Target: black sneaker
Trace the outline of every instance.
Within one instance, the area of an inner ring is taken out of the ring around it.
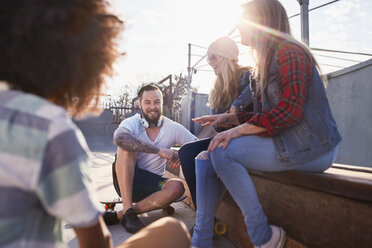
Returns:
[[[119,220],[117,216],[117,212],[115,211],[105,211],[103,215],[104,223],[105,221],[106,225],[114,225],[119,223]]]
[[[123,217],[120,221],[121,225],[130,233],[135,233],[144,227],[144,224],[141,222],[133,208],[129,208],[123,216]]]

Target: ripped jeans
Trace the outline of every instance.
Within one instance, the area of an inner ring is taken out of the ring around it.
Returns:
[[[284,165],[280,164],[275,155],[275,148],[271,137],[249,136],[244,136],[231,140],[227,148],[224,150],[220,147],[209,154],[206,152],[200,153],[196,159],[196,199],[198,207],[196,213],[196,223],[192,240],[192,245],[198,247],[212,247],[213,228],[215,211],[224,193],[227,189],[241,210],[243,215],[250,239],[254,245],[259,246],[264,244],[270,240],[272,233],[260,203],[253,183],[247,169],[252,170],[276,172],[290,170],[313,172],[322,172],[329,168],[335,160],[337,152],[337,147],[319,157],[307,162],[293,165]]]

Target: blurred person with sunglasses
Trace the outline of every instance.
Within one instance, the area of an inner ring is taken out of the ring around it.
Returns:
[[[216,76],[213,88],[209,96],[209,104],[211,108],[211,114],[216,114],[228,112],[235,113],[242,110],[252,108],[252,101],[249,84],[251,73],[251,68],[242,66],[238,64],[239,49],[234,40],[226,36],[224,36],[217,39],[210,44],[207,51],[207,62],[213,69]],[[193,202],[196,209],[196,188],[195,165],[195,157],[201,152],[207,149],[212,138],[206,138],[183,145],[178,152],[185,178],[189,187]],[[230,127],[228,126],[218,126],[211,130],[211,135],[214,136],[218,132]]]

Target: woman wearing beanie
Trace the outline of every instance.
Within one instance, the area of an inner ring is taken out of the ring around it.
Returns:
[[[255,247],[283,247],[286,239],[285,231],[280,227],[269,225],[258,198],[248,170],[267,171],[274,172],[292,170],[312,172],[322,172],[330,167],[335,160],[337,152],[337,146],[341,139],[329,105],[324,86],[317,68],[317,64],[307,46],[294,39],[290,33],[290,28],[286,11],[278,0],[251,0],[243,5],[243,17],[238,26],[241,36],[241,43],[251,47],[256,58],[256,62],[251,83],[253,103],[253,111],[206,116],[194,119],[195,122],[213,126],[220,124],[228,124],[236,126],[218,134],[209,143],[207,159],[196,159],[197,195],[197,205],[196,224],[191,244],[196,247],[212,247],[213,225],[214,216],[220,197],[227,189],[241,210],[251,240]]]
[[[249,83],[250,72],[248,67],[243,67],[238,64],[238,60],[239,50],[235,42],[230,38],[225,36],[218,39],[209,45],[207,53],[207,60],[209,64],[213,69],[216,75],[214,86],[209,97],[209,103],[211,107],[212,114],[223,113],[229,110],[236,112],[243,110],[252,102],[251,96],[249,95],[240,96],[240,94],[246,87]],[[249,99],[243,99],[247,97]]]
[[[236,112],[241,111],[248,107],[252,107],[252,101],[249,84],[250,77],[251,73],[248,67],[244,67],[238,64],[239,49],[236,44],[231,38],[225,36],[217,39],[209,45],[207,53],[207,61],[214,70],[216,77],[213,88],[209,97],[209,103],[211,107],[211,114],[225,113],[227,111]],[[195,166],[195,157],[201,152],[207,149],[211,138],[208,138],[189,143],[182,146],[178,153],[185,178],[189,187],[193,202],[196,209],[196,189]],[[226,129],[220,127],[214,127],[217,132],[221,131]],[[244,89],[244,95],[242,93]]]

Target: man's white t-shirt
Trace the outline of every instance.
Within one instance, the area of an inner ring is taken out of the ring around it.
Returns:
[[[163,122],[159,133],[154,142],[150,140],[144,127],[141,123],[141,117],[138,113],[133,116],[122,121],[117,130],[115,131],[114,136],[122,129],[122,131],[128,130],[134,136],[150,144],[152,144],[160,148],[168,148],[168,149],[174,145],[178,144],[182,145],[189,142],[196,140],[196,137],[192,134],[183,126],[164,116],[163,117]],[[144,169],[158,175],[163,176],[166,164],[166,159],[163,158],[156,154],[137,152],[137,165],[139,168]]]

